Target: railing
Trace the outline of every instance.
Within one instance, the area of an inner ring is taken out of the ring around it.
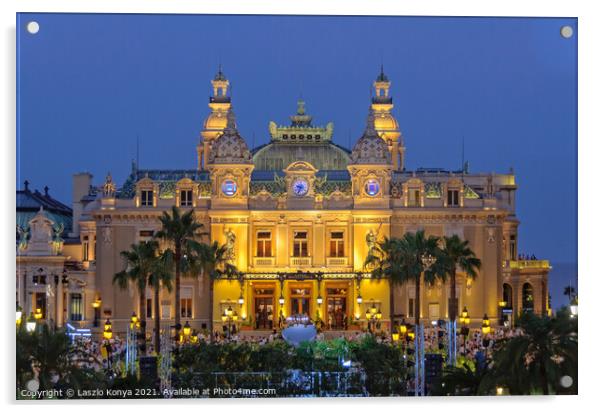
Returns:
[[[333,372],[319,372],[296,370],[290,370],[282,372],[234,372],[194,373],[190,376],[183,376],[175,375],[172,379],[172,387],[200,389],[202,397],[325,397],[348,396],[395,396],[406,395],[406,384],[400,377],[389,377],[385,374],[373,374],[371,378],[364,371],[353,369],[349,371]],[[209,394],[203,394],[201,389],[210,389]],[[261,393],[256,391],[262,389]]]
[[[253,260],[253,265],[257,267],[264,266],[273,266],[275,263],[275,258],[273,257],[254,257]]]
[[[348,263],[347,257],[327,257],[326,262],[327,260],[327,266],[348,266],[347,261]]]
[[[291,257],[290,260],[290,265],[293,266],[311,266],[312,260],[311,262],[311,257]]]
[[[530,268],[537,269],[551,269],[550,265],[549,260],[507,260],[504,266],[505,268],[518,269]]]

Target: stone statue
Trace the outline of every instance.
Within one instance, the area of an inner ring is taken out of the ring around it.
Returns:
[[[269,123],[269,131],[271,136],[275,136],[277,133],[277,126],[275,122],[271,121]]]
[[[333,122],[329,122],[326,126],[326,136],[329,138],[331,138],[333,134],[334,126]]]
[[[22,228],[21,226],[17,225],[16,227],[19,235],[19,242],[18,247],[19,251],[25,251],[27,248],[28,244],[29,232],[30,232],[29,227]]]
[[[112,240],[112,236],[111,229],[110,227],[104,227],[102,231],[103,237],[103,242],[106,244],[111,244]]]
[[[376,246],[376,234],[372,231],[374,230],[370,229],[366,236],[366,243],[368,247],[368,255],[370,255],[373,251]]]
[[[234,260],[235,258],[235,252],[234,248],[235,246],[236,236],[233,231],[229,228],[225,231],[226,241],[227,259],[230,260]]]
[[[59,255],[61,253],[64,240],[63,240],[61,236],[64,230],[64,225],[65,224],[61,223],[58,225],[54,225],[53,228],[53,238],[52,242],[53,246],[53,252],[55,255]]]
[[[105,182],[103,186],[103,196],[107,198],[111,198],[114,197],[115,192],[116,188],[111,176],[110,172],[109,172],[106,177]]]

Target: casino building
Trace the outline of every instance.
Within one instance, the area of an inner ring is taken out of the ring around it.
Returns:
[[[17,298],[27,314],[43,305],[44,318],[91,328],[110,317],[115,331],[124,331],[133,311],[139,309],[135,289],[121,290],[111,282],[115,273],[124,269],[120,253],[139,241],[150,239],[160,227],[158,217],[174,205],[184,210],[193,209],[206,234],[204,241],[217,241],[228,246],[232,262],[245,274],[241,280],[217,280],[214,287],[213,308],[210,308],[208,277],[183,278],[180,295],[182,320],[198,330],[206,327],[211,316],[216,329],[221,329],[223,313],[231,307],[239,316],[236,322],[245,331],[268,330],[277,327],[279,317],[302,315],[323,320],[326,330],[364,330],[368,323],[366,313],[378,313],[383,331],[391,322],[414,316],[414,285],[395,286],[393,308],[390,306],[388,281],[372,279],[362,266],[371,245],[384,237],[401,237],[406,232],[424,229],[428,236],[460,235],[484,263],[474,282],[459,273],[457,294],[460,310],[466,306],[475,326],[486,313],[494,324],[521,311],[548,312],[548,260],[518,260],[519,221],[515,213],[516,180],[513,171],[501,174],[469,172],[467,166],[458,171],[405,168],[405,139],[394,116],[390,82],[382,69],[376,80],[364,130],[351,150],[333,143],[334,125],[315,126],[301,99],[287,126],[269,121],[270,143],[251,149],[238,131],[227,79],[220,69],[212,82],[213,92],[209,100],[209,113],[203,125],[197,147],[198,161],[195,169],[161,170],[132,168],[130,175],[119,187],[109,175],[96,187],[88,172],[74,175],[72,217],[67,244],[58,245],[54,220],[42,209],[21,224],[17,258]],[[421,317],[428,321],[447,317],[448,284],[421,288]],[[153,295],[149,289],[146,304],[148,318],[160,317],[164,326],[174,324],[175,292],[161,291],[160,314],[154,314]],[[55,287],[52,280],[56,274],[65,275]],[[40,275],[46,275],[47,287],[40,286]],[[41,254],[40,245],[50,246]]]

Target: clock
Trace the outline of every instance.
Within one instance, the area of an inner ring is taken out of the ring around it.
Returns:
[[[308,193],[309,189],[309,184],[307,180],[300,178],[299,178],[292,182],[292,190],[295,196],[304,196]]]
[[[373,197],[377,195],[380,191],[380,188],[379,181],[375,179],[368,179],[365,184],[365,191],[367,195]]]
[[[236,182],[230,179],[225,179],[227,180],[224,180],[221,187],[222,191],[222,193],[226,196],[231,197],[235,195],[237,191],[237,186]]]

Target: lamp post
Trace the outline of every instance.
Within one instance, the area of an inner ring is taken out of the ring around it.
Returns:
[[[488,337],[491,332],[490,320],[489,319],[486,313],[485,313],[483,318],[481,330],[482,330],[483,337],[482,339],[483,345],[485,349],[485,358],[487,358],[487,351],[490,341],[489,337]]]
[[[380,309],[376,307],[374,300],[372,300],[372,304],[370,308],[366,310],[366,318],[368,322],[368,331],[373,334],[376,332],[377,325],[379,321],[382,317],[382,313]]]
[[[460,315],[459,321],[460,321],[462,327],[461,328],[461,334],[463,337],[463,345],[464,349],[463,354],[465,357],[467,353],[466,350],[466,342],[470,331],[469,328],[470,322],[470,318],[467,309],[466,305]]]
[[[99,326],[100,318],[100,310],[101,304],[102,302],[100,297],[98,297],[94,302],[93,300],[92,306],[94,310],[94,319],[93,324],[94,328]]]
[[[113,335],[112,328],[112,324],[110,320],[111,319],[107,319],[104,326],[103,337],[107,340],[108,340],[112,339]]]
[[[222,321],[223,321],[225,325],[227,322],[227,337],[229,338],[231,337],[232,327],[232,323],[238,321],[238,314],[237,312],[233,310],[231,306],[227,306],[229,307],[224,311],[224,313],[222,316]]]
[[[16,323],[17,327],[21,325],[23,316],[23,311],[20,305],[17,302],[16,309]]]
[[[26,322],[26,328],[27,332],[32,333],[35,331],[36,327],[36,320],[32,312],[30,315],[27,319]]]
[[[42,312],[40,308],[38,308],[35,310],[34,317],[36,320],[41,320],[43,316]]]
[[[130,321],[130,329],[134,330],[138,325],[138,322],[139,320],[137,315],[136,312],[133,312]]]
[[[578,300],[576,295],[571,301],[570,306],[570,311],[571,315],[569,316],[572,318],[574,318],[578,316]]]
[[[183,332],[184,338],[186,342],[190,339],[191,331],[191,327],[188,320],[187,320],[183,328]]]

